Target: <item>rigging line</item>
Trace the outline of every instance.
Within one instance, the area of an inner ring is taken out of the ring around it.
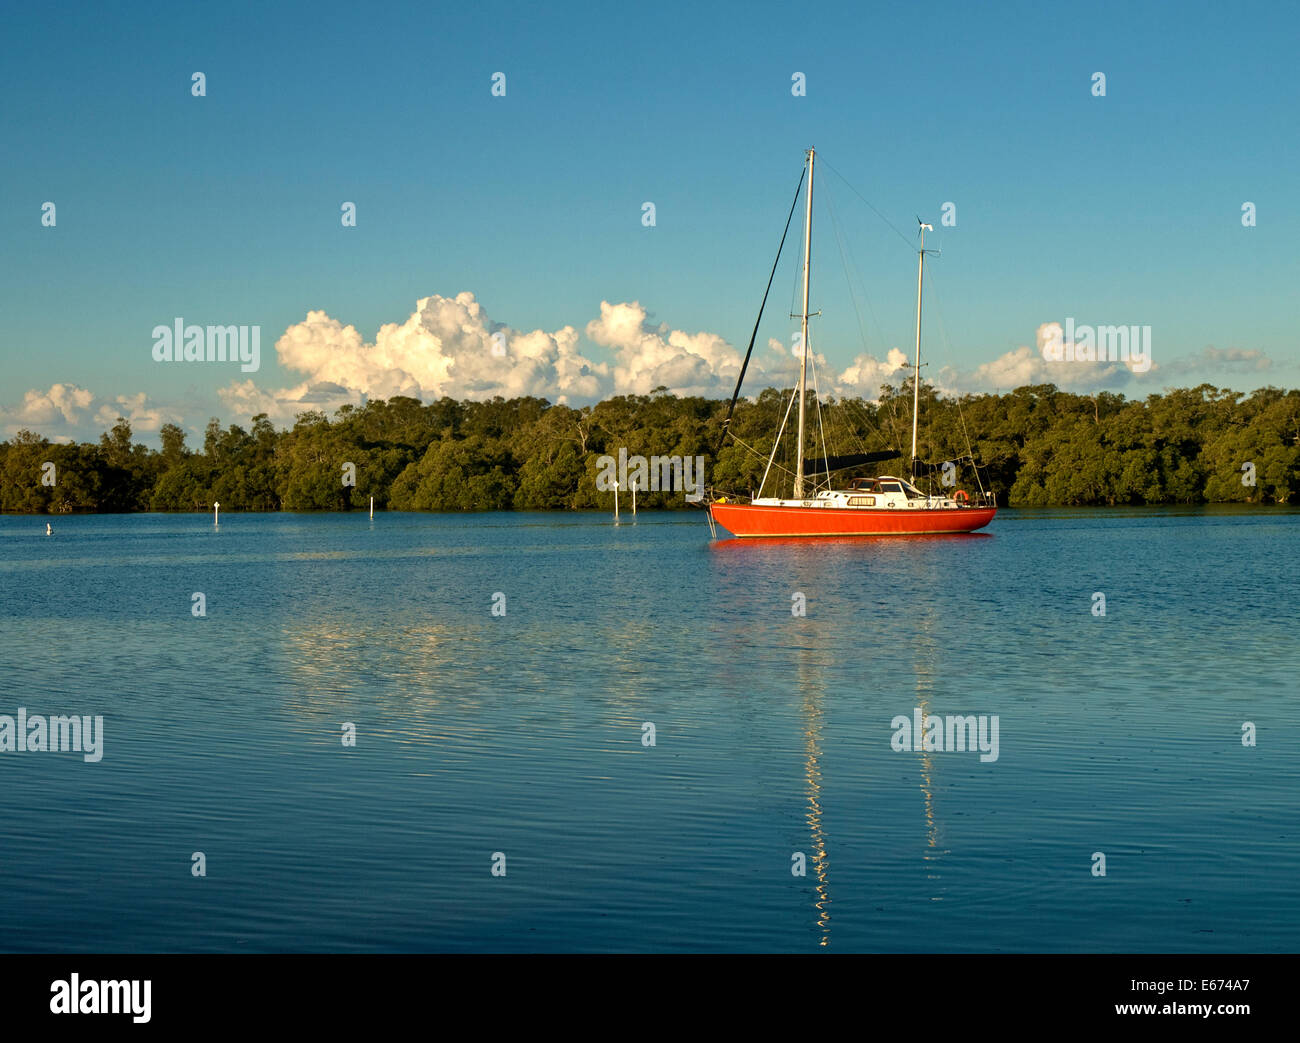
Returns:
[[[939,292],[933,266],[931,266],[924,271],[929,278],[933,308],[940,332],[945,351],[951,361],[952,355],[952,346],[946,330],[941,296]],[[960,412],[960,404],[958,400],[959,410]]]
[[[783,420],[773,445],[771,455],[758,491],[761,498],[768,474],[773,465],[788,418],[795,399],[798,394],[797,386],[792,394]]]
[[[820,394],[817,379],[816,367],[810,352],[808,360],[812,363],[815,401],[817,405],[818,426],[820,431],[823,449],[823,459],[826,469],[826,478],[827,489],[831,489],[831,481],[829,465],[829,455],[826,448],[825,431],[825,426],[823,422],[823,413],[820,401]],[[814,480],[814,491],[816,491],[819,483]]]
[[[853,281],[855,276],[872,317],[874,326],[883,349],[888,342],[870,295],[856,263],[851,245],[847,245],[834,210],[831,194],[827,189],[825,196],[850,291],[863,343],[864,350],[870,351]],[[882,442],[888,441],[882,428],[873,422],[865,407],[858,401],[855,405],[860,413],[868,435],[877,435]],[[855,426],[850,422],[851,412],[847,409],[845,423],[859,445],[865,452],[866,442],[855,431]],[[896,432],[892,441],[898,441]]]
[[[893,435],[893,445],[905,446],[905,443],[900,439],[896,421],[897,419],[895,407],[897,396],[893,396],[890,401],[888,410],[885,412],[885,416],[889,423],[890,428]]]
[[[806,172],[806,167],[801,173],[792,204],[760,307],[758,316],[738,378],[736,386],[722,426],[722,434],[713,455],[717,456],[728,431],[734,409],[752,353],[758,330],[788,232],[802,189]]]
[[[841,229],[833,209],[829,191],[826,192],[827,205],[831,212],[832,227],[835,232],[846,274],[846,280],[849,284],[851,297],[858,315],[859,326],[862,337],[864,350],[868,350],[867,336],[864,330],[861,314],[857,307],[856,291],[852,280],[856,278],[858,286],[872,316],[874,328],[883,352],[888,341],[871,297],[853,254],[851,245],[847,241],[847,236],[841,237]]]
[[[801,235],[799,245],[798,263],[792,266],[791,285],[791,294],[789,310],[789,318],[797,317],[796,310],[798,303],[801,280],[803,256],[802,237]]]
[[[832,193],[828,188],[825,193],[826,205],[840,254],[864,349],[869,352],[868,339],[853,280],[855,274],[862,287],[862,294],[868,305],[882,344],[885,340],[882,328],[862,279],[852,255],[851,247],[846,247],[845,237],[833,205]],[[865,451],[866,444],[851,422],[847,405],[841,402],[841,412],[846,415],[841,419],[860,449]],[[877,434],[884,440],[882,432],[867,418],[867,432]],[[831,415],[832,439],[834,441],[834,411]],[[823,449],[825,455],[825,437],[823,429]]]
[[[827,394],[827,403],[824,411],[823,454],[829,459],[828,445],[833,444],[837,446],[846,445],[852,448],[852,444],[858,441],[855,433],[845,420],[842,400],[836,400],[834,386]],[[840,430],[847,427],[846,433]]]
[[[950,358],[952,353],[951,344],[946,331],[940,294],[937,287],[937,282],[932,267],[928,272],[930,279],[935,312],[944,346]],[[984,493],[984,486],[978,463],[975,458],[968,430],[965,422],[960,395],[956,395],[955,399],[967,446],[967,454],[972,464],[972,468],[982,496]]]
[[[979,467],[976,462],[968,431],[964,420],[964,416],[961,406],[960,397],[957,401],[959,415],[967,445],[967,454],[971,461],[973,471],[975,475],[982,499],[985,493],[982,479],[979,472]]]
[[[887,354],[886,349],[888,342],[883,326],[875,309],[871,294],[868,290],[852,251],[851,243],[846,248],[849,266],[861,289],[862,295],[872,316],[874,325],[880,344],[883,353]]]
[[[858,324],[864,350],[868,348],[866,334],[861,314],[850,276],[848,262],[845,256],[844,244],[840,233],[840,229],[831,200],[830,193],[824,193],[827,208],[831,218],[831,224],[840,253],[846,279]]]
[[[838,170],[823,157],[822,162],[828,168],[847,185],[850,190],[860,199],[889,227],[906,243],[910,251],[915,252],[915,247],[911,238],[901,231],[858,191],[853,186]]]
[[[933,265],[923,269],[924,274],[928,276],[931,288],[931,294],[932,308],[939,326],[941,338],[948,358],[952,357],[951,343],[946,332],[946,324],[943,318],[943,309],[934,274]],[[937,400],[939,390],[934,381],[930,381]],[[914,379],[919,383],[923,380],[918,368]],[[933,437],[930,444],[930,453],[934,451]]]
[[[934,313],[939,325],[941,336],[946,349],[951,359],[951,343],[948,337],[944,320],[942,303],[932,265],[924,270],[930,281]]]
[[[862,452],[866,452],[866,445],[853,418],[849,401],[844,397],[837,403],[839,418],[842,424],[847,430],[849,436],[856,445],[857,449]],[[831,437],[834,438],[834,432]]]
[[[873,436],[891,448],[890,440],[886,438],[883,428],[875,423],[867,407],[862,401],[860,396],[856,397],[842,396],[839,401],[842,422],[847,428],[851,436],[862,451],[867,452],[867,438]]]
[[[840,426],[847,429],[847,439],[842,440],[847,444],[850,440],[857,443],[859,449],[863,448],[861,441],[853,427],[847,418],[847,411],[842,397],[837,401],[832,393],[828,398],[828,402],[826,410],[826,427],[830,429],[830,440],[838,445],[842,444],[838,434]],[[825,438],[822,451],[826,452]]]
[[[750,445],[742,440],[737,436],[733,436],[733,440],[736,444],[749,451],[755,457],[761,460],[765,456],[757,448]],[[776,469],[792,477],[794,476],[794,472],[779,463],[775,464]]]
[[[902,444],[897,441],[897,431],[891,427],[891,435],[887,438],[884,433],[884,424],[880,422],[880,397],[868,409],[868,404],[859,401],[858,407],[867,426],[870,431],[880,436],[881,440],[892,448]]]
[[[866,408],[859,399],[846,399],[841,399],[841,404],[844,408],[845,416],[845,423],[850,429],[861,450],[867,451],[867,443],[865,438],[857,433],[857,427],[854,423],[853,411],[855,408],[860,415],[859,423],[865,427],[867,435],[876,435],[881,443],[887,442],[883,430],[872,419]]]

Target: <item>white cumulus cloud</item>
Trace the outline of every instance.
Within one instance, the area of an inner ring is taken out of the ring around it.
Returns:
[[[550,333],[538,329],[527,333],[492,321],[472,293],[463,292],[452,298],[435,295],[418,300],[415,311],[403,322],[382,325],[371,344],[352,325],[344,325],[321,310],[309,312],[304,321],[289,327],[275,345],[282,366],[305,376],[308,387],[327,384],[372,397],[401,395],[429,399],[440,397],[479,400],[537,394],[555,401],[599,396],[606,368],[580,355],[576,330],[568,326]],[[299,400],[290,390],[282,396]]]
[[[182,423],[183,411],[151,401],[144,391],[107,398],[99,397],[89,389],[70,383],[54,383],[48,390],[32,389],[25,392],[21,402],[11,406],[0,405],[0,432],[10,438],[20,430],[27,429],[57,442],[96,440],[100,433],[114,424],[119,416],[129,420],[134,433],[155,432],[166,422]]]
[[[329,412],[344,403],[400,394],[427,400],[442,397],[473,400],[530,395],[580,405],[618,394],[648,394],[662,385],[677,395],[729,396],[739,375],[743,354],[721,335],[706,331],[690,332],[652,321],[640,302],[600,302],[600,313],[582,328],[589,342],[609,353],[604,361],[584,355],[575,326],[526,332],[492,320],[471,292],[449,298],[436,295],[421,299],[406,321],[382,325],[371,343],[355,328],[316,310],[288,328],[275,344],[280,365],[304,377],[300,384],[271,391],[249,379],[231,384],[219,393],[225,407],[242,416],[265,412],[276,424],[291,424],[298,413],[313,408]],[[881,383],[901,378],[904,354],[893,348],[884,361],[863,353],[841,374],[835,374],[821,354],[811,355],[823,393],[875,396]],[[750,362],[745,387],[751,394],[769,385],[788,387],[798,378],[797,351],[773,338]]]
[[[5,411],[6,422],[20,425],[27,424],[47,426],[61,422],[72,425],[79,423],[84,412],[89,409],[94,399],[92,391],[73,384],[55,383],[46,391],[31,389],[25,393],[21,404]]]
[[[133,432],[156,432],[166,423],[182,424],[185,418],[177,409],[150,403],[147,394],[142,391],[131,395],[119,395],[99,407],[95,414],[95,421],[106,428],[111,427],[119,417],[125,418],[131,425]]]
[[[906,370],[907,356],[895,346],[889,350],[884,361],[865,353],[859,354],[849,366],[838,377],[838,386],[841,394],[875,400],[882,385],[899,383],[908,375]]]
[[[270,391],[259,389],[251,378],[219,389],[218,394],[225,409],[239,422],[264,413],[276,427],[292,427],[299,413],[310,411],[320,411],[329,415],[345,404],[359,404],[361,397],[359,393],[334,383],[326,382],[304,382],[293,387]]]
[[[661,385],[680,395],[714,395],[734,385],[742,360],[741,354],[719,335],[706,332],[689,333],[672,329],[665,323],[655,325],[648,322],[646,310],[637,301],[614,304],[602,300],[599,318],[588,322],[585,333],[593,342],[612,351],[615,357],[612,394],[647,394]]]

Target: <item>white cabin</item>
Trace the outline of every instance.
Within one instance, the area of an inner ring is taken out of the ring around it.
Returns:
[[[948,496],[926,495],[905,479],[887,475],[874,478],[852,478],[847,489],[819,491],[812,498],[802,500],[775,498],[762,498],[751,501],[756,505],[873,509],[920,510],[955,509],[966,505]]]

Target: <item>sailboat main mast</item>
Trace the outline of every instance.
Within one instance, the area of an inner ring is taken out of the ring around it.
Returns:
[[[960,489],[949,495],[925,494],[905,479],[889,475],[852,479],[842,488],[829,487],[806,499],[805,439],[811,251],[813,171],[816,151],[811,148],[806,151],[807,190],[804,244],[800,369],[796,393],[799,399],[796,466],[792,500],[760,496],[736,503],[725,497],[710,498],[706,504],[711,522],[740,537],[834,537],[868,535],[967,533],[986,526],[996,514],[996,499],[981,491],[973,498]],[[933,227],[922,223],[918,279],[912,449],[912,474],[916,471],[918,437],[921,307],[924,255],[924,231]],[[858,457],[828,457],[823,470],[813,467],[814,473],[830,475],[831,471],[897,455],[891,450],[885,453],[862,454]]]
[[[917,459],[919,403],[921,328],[922,306],[923,266],[925,252],[924,237],[926,229],[932,230],[932,226],[924,223],[920,223],[920,249],[918,253],[918,281],[915,328],[916,332],[914,373],[913,374],[914,396],[910,474],[915,475],[916,471],[915,463]]]
[[[808,332],[811,244],[813,180],[815,149],[810,148],[807,152],[808,185],[807,189],[803,275],[803,303],[801,325],[801,358],[798,391],[799,400],[796,473],[794,487],[794,497],[802,500],[804,493],[804,453],[806,384],[808,349]]]

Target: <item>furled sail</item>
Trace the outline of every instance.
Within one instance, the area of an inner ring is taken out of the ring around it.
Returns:
[[[834,456],[814,459],[804,459],[804,473],[812,475],[839,471],[895,458],[901,455],[897,449],[891,449],[882,451]]]

